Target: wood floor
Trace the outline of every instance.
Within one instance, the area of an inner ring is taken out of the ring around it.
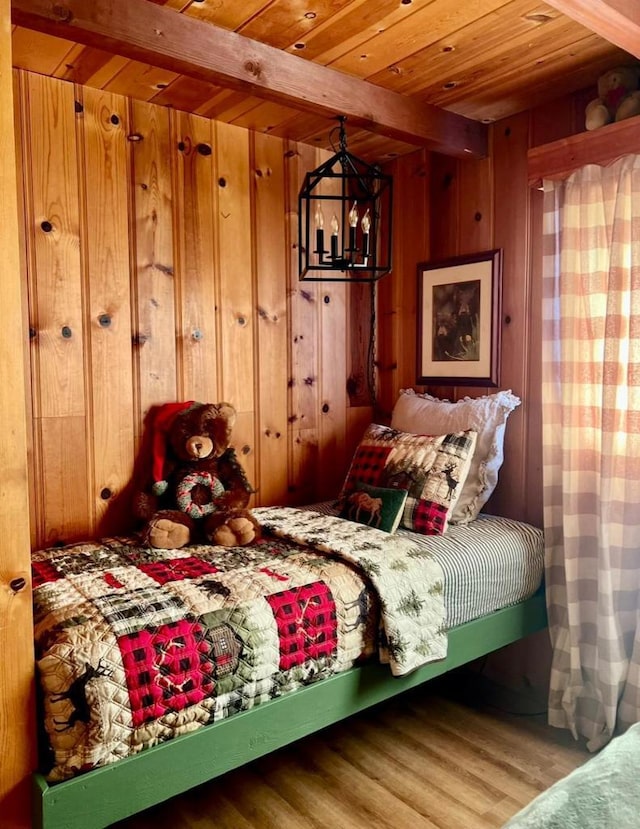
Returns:
[[[546,714],[537,714],[541,704],[508,693],[464,672],[451,679],[430,684],[337,725],[118,824],[117,829],[327,829],[362,829],[381,826],[390,829],[496,829],[540,792],[587,760],[590,754],[567,734],[546,725]]]

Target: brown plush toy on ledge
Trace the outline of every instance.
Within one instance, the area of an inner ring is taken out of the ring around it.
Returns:
[[[151,443],[153,455],[153,484],[136,495],[134,505],[135,516],[146,523],[145,538],[155,548],[176,549],[195,542],[206,541],[225,546],[247,545],[259,536],[259,524],[247,508],[252,490],[229,442],[236,417],[235,409],[229,403],[205,404],[191,401],[184,403],[170,403],[160,407],[153,413]]]

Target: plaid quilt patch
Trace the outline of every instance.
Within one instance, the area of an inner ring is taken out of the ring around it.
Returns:
[[[206,632],[201,625],[189,620],[181,620],[154,628],[150,627],[119,637],[118,642],[126,678],[132,717],[134,727],[153,721],[171,712],[176,712],[200,701],[214,690],[214,665],[211,655],[212,643],[207,641]]]

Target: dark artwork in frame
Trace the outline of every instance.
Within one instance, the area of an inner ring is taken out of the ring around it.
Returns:
[[[500,248],[479,253],[418,264],[418,284],[417,385],[498,386],[500,378],[500,329],[502,274],[502,257]]]

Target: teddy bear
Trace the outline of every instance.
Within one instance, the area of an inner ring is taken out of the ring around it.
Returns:
[[[149,415],[153,483],[137,492],[134,502],[134,512],[137,518],[145,523],[144,538],[154,548],[177,549],[194,542],[205,541],[225,546],[245,546],[259,537],[261,528],[247,506],[253,491],[229,443],[236,416],[235,407],[225,402],[215,404],[190,402],[169,403],[155,408]]]
[[[598,81],[598,97],[587,104],[585,112],[585,126],[587,130],[593,130],[614,121],[619,121],[640,114],[640,66],[628,65],[612,69],[602,75]]]

